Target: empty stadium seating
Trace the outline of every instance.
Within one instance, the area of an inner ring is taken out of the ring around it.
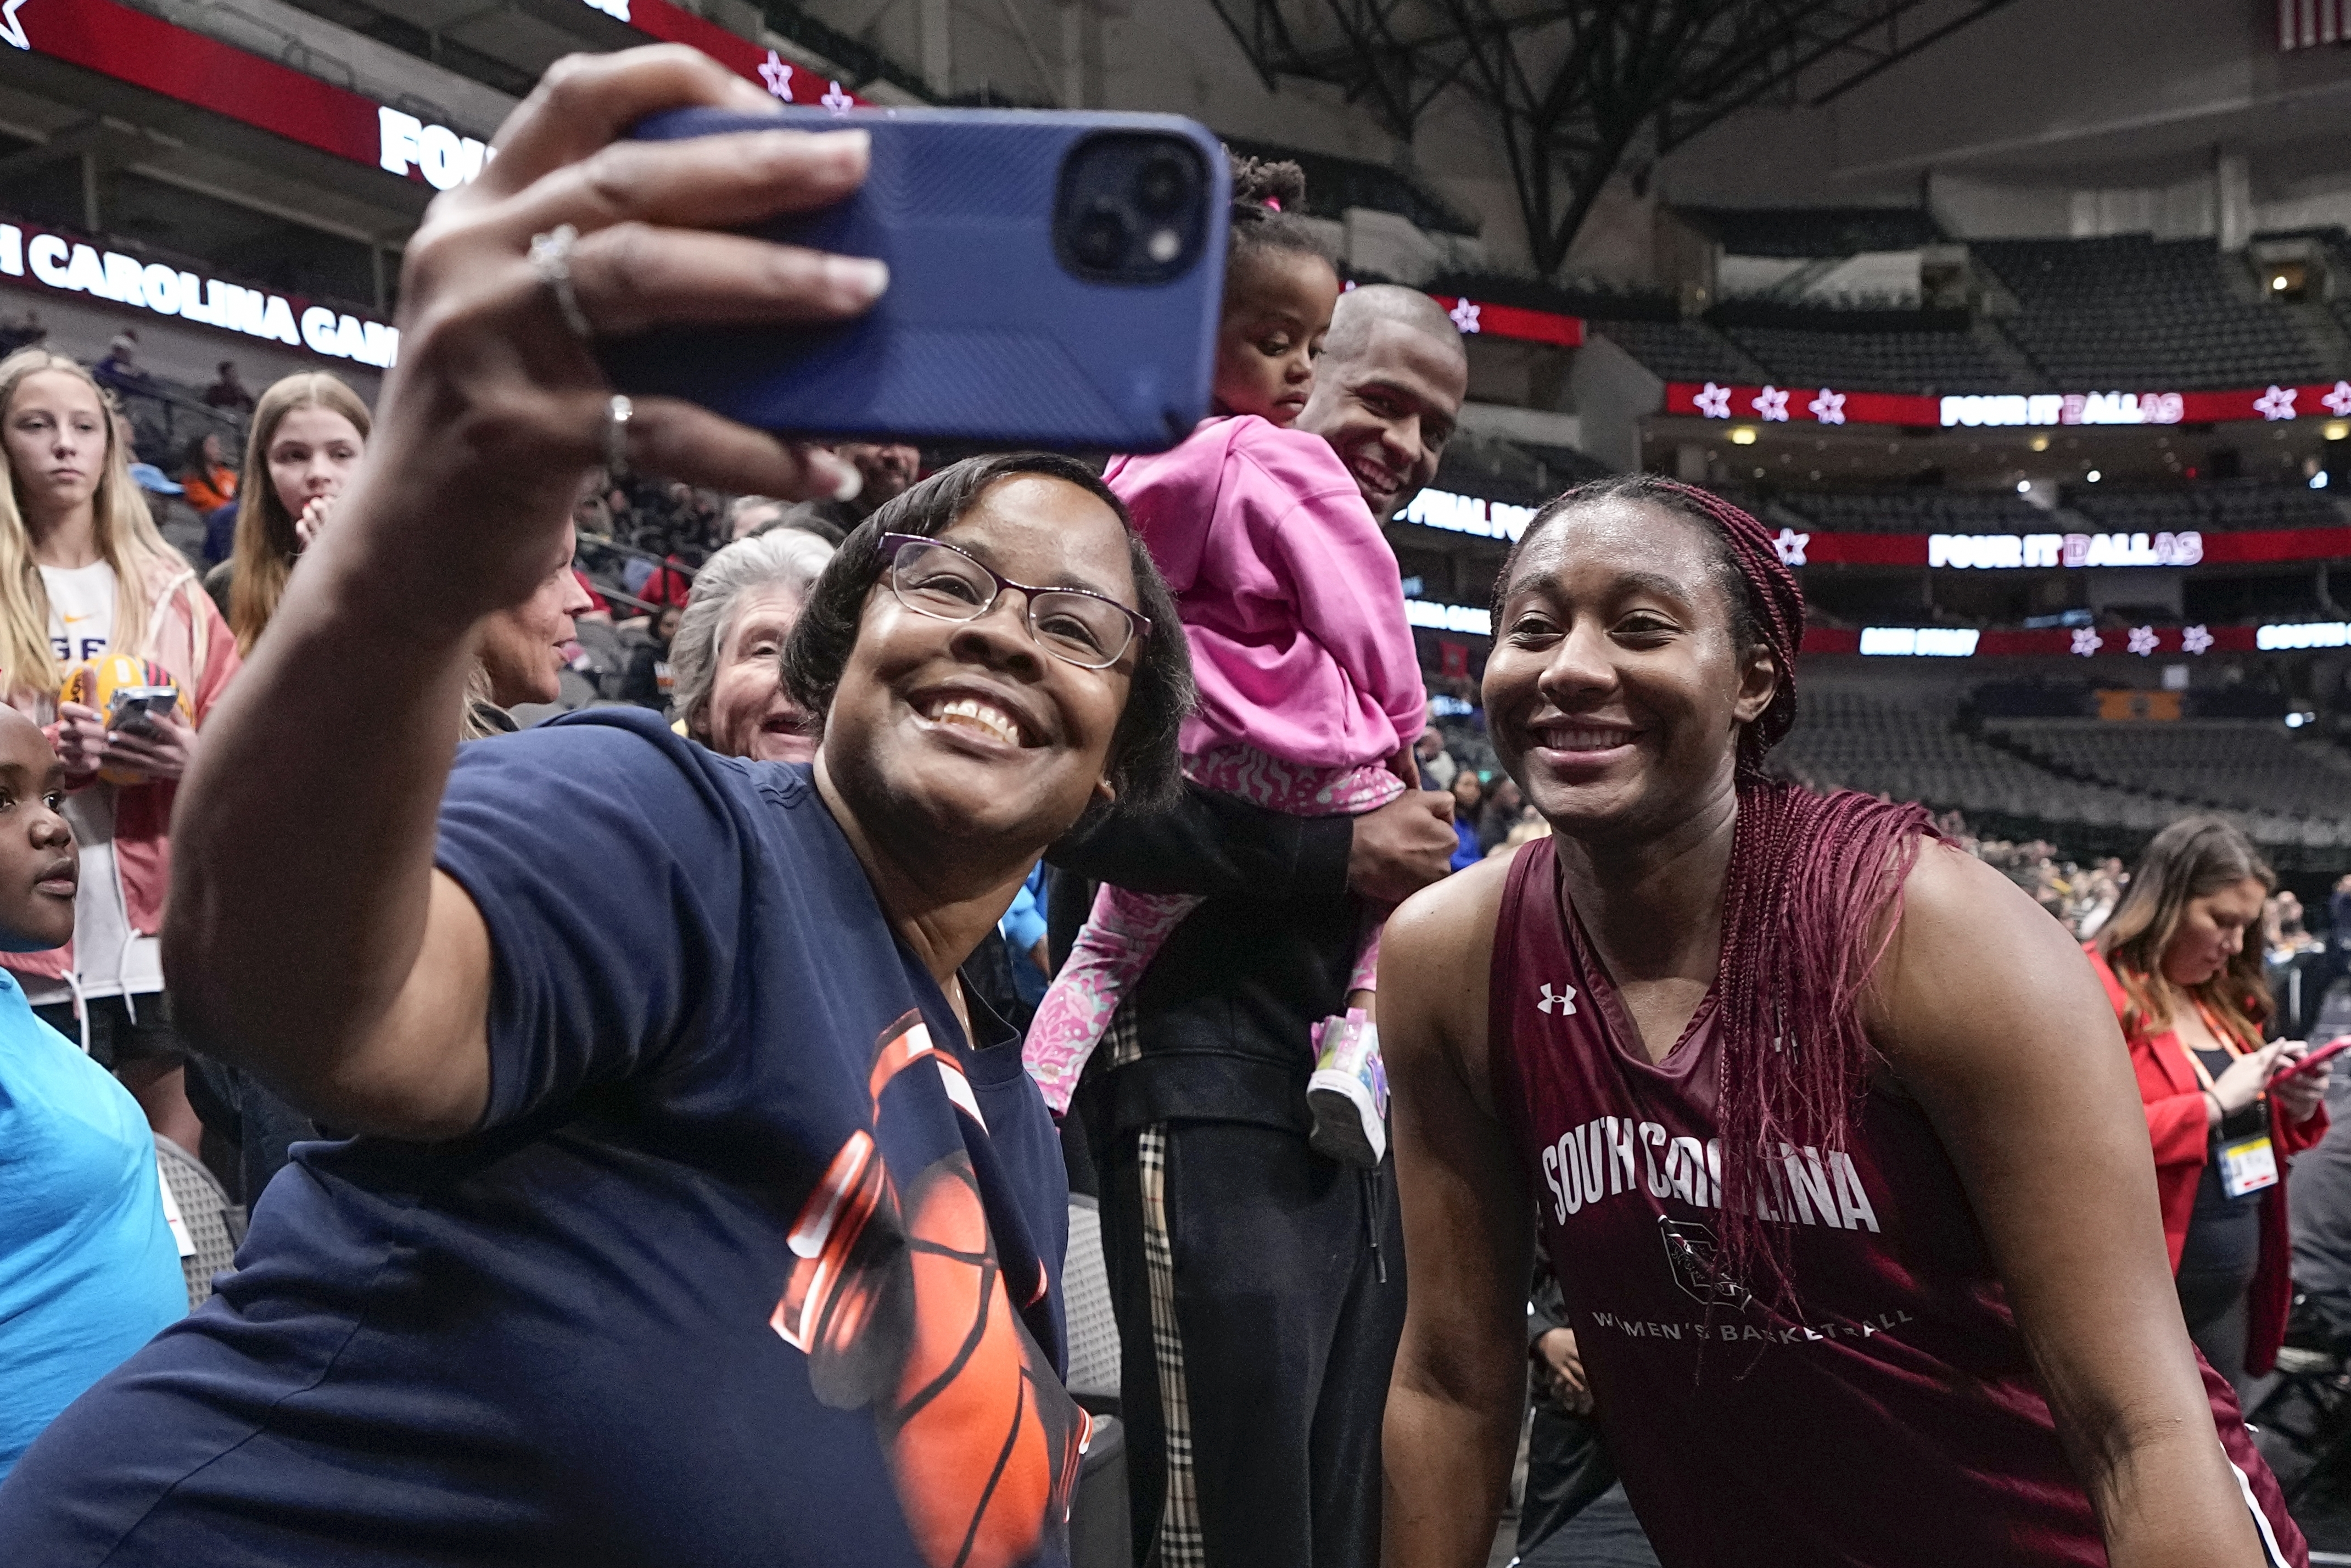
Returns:
[[[1945,237],[1929,214],[1920,208],[1683,208],[1679,214],[1719,241],[1728,254],[1792,258],[1844,256],[1865,251],[1911,250],[1941,242]]]
[[[1733,383],[1751,383],[1769,379],[1761,368],[1744,359],[1738,349],[1705,323],[1646,320],[1609,320],[1592,323],[1595,330],[1619,346],[1655,374],[1667,381],[1713,381]]]
[[[2059,831],[2073,827],[2151,832],[2191,809],[2220,809],[2262,843],[2274,849],[2323,850],[2351,844],[2351,759],[2315,742],[2297,742],[2273,724],[2213,721],[2129,726],[2067,720],[2010,721],[1974,737],[1954,728],[1956,702],[1922,694],[1904,701],[1817,684],[1802,695],[1798,726],[1774,753],[1775,768],[1816,785],[1846,787],[1977,814],[2033,819]]]
[[[2238,720],[2185,720],[2174,723],[2114,724],[2087,720],[2031,719],[2007,722],[1995,730],[2011,746],[2056,769],[2189,804],[2229,808],[2282,820],[2271,824],[2273,837],[2299,836],[2305,819],[2331,825],[2351,822],[2351,758],[2322,743],[2299,741],[2274,723]]]
[[[2008,491],[1959,491],[1923,487],[1860,492],[1793,492],[1778,497],[1779,505],[1828,531],[1908,533],[2011,533],[2048,531],[2061,528],[2051,513]]]
[[[2067,497],[2072,507],[2104,529],[2147,531],[2275,529],[2344,526],[2343,507],[2325,492],[2314,492],[2301,485],[2277,485],[2242,479],[2159,488],[2127,489],[2109,486],[2083,486]]]
[[[1966,331],[1820,331],[1781,327],[1729,326],[1723,330],[1730,340],[1772,372],[1780,384],[1896,392],[1988,392],[2011,390],[2014,377]]]
[[[2304,332],[2282,311],[2231,290],[2221,268],[2231,265],[2210,240],[2157,241],[2142,235],[2088,240],[1979,242],[1970,253],[2018,298],[2022,310],[2004,324],[2011,338],[2053,382],[2062,387],[2211,387],[2314,381],[2327,372]]]

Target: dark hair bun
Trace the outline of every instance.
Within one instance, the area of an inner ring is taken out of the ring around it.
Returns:
[[[1233,154],[1228,150],[1236,216],[1262,214],[1270,207],[1286,213],[1297,211],[1302,204],[1305,193],[1305,177],[1301,167],[1294,162],[1263,160]]]

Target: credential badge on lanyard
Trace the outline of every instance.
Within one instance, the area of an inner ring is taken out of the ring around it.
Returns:
[[[2279,1178],[2273,1145],[2266,1132],[2221,1145],[2218,1152],[2224,1195],[2232,1201],[2276,1185]]]
[[[2273,1145],[2265,1126],[2262,1132],[2220,1143],[2216,1152],[2224,1196],[2232,1201],[2278,1185],[2279,1176]],[[2208,1030],[2231,1059],[2241,1054],[2234,1045],[2234,1037],[2222,1030],[2199,1002],[2198,1009]],[[2213,1076],[2193,1051],[2185,1052],[2202,1087],[2209,1092],[2214,1087]]]

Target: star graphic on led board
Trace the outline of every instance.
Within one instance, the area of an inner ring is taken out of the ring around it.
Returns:
[[[2183,653],[2193,655],[2199,655],[2209,651],[2214,645],[2214,638],[2206,626],[2197,623],[2183,629],[2181,640]]]
[[[2321,400],[2325,406],[2339,417],[2351,415],[2351,382],[2338,381],[2331,391],[2325,394]]]
[[[1480,307],[1469,298],[1459,298],[1448,314],[1458,329],[1464,334],[1475,334],[1480,332]]]
[[[1772,541],[1775,550],[1783,565],[1791,568],[1807,565],[1806,557],[1810,537],[1809,533],[1799,533],[1783,527]]]
[[[17,15],[27,0],[5,0],[5,4],[0,4],[0,39],[19,49],[29,50],[31,46],[23,23]]]
[[[2298,389],[2283,388],[2273,384],[2269,386],[2263,396],[2256,400],[2253,406],[2268,421],[2292,420],[2296,417],[2294,403]]]
[[[2158,635],[2151,626],[2141,626],[2130,630],[2127,638],[2127,649],[2131,653],[2144,657],[2151,655],[2157,651],[2158,644]]]
[[[765,61],[757,69],[770,94],[787,102],[794,101],[790,83],[790,66],[781,60],[776,50],[768,49]]]
[[[1767,422],[1786,422],[1789,418],[1787,404],[1790,394],[1788,391],[1765,385],[1752,401],[1752,406],[1761,418]]]
[[[1694,401],[1698,413],[1707,418],[1724,419],[1729,418],[1729,402],[1732,389],[1708,382],[1696,396]]]
[[[2071,652],[2076,655],[2086,657],[2095,654],[2103,645],[2103,641],[2093,628],[2085,627],[2074,630],[2072,634]]]
[[[823,106],[836,113],[844,112],[854,105],[854,99],[843,89],[836,79],[829,83],[828,90],[820,100]]]
[[[1817,422],[1825,424],[1843,424],[1846,419],[1844,409],[1846,396],[1823,387],[1807,406]]]

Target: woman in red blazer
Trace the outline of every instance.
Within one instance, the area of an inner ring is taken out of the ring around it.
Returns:
[[[2289,1156],[2316,1143],[2328,1124],[2322,1103],[2330,1067],[2283,1074],[2306,1049],[2301,1042],[2262,1043],[2262,1027],[2273,1011],[2258,940],[2247,944],[2275,879],[2250,841],[2224,819],[2201,815],[2176,821],[2153,840],[2117,909],[2088,949],[2126,1037],[2150,1127],[2163,1219],[2186,1325],[2208,1360],[2244,1394],[2249,1380],[2270,1370],[2283,1335],[2292,1291],[2285,1182]]]

